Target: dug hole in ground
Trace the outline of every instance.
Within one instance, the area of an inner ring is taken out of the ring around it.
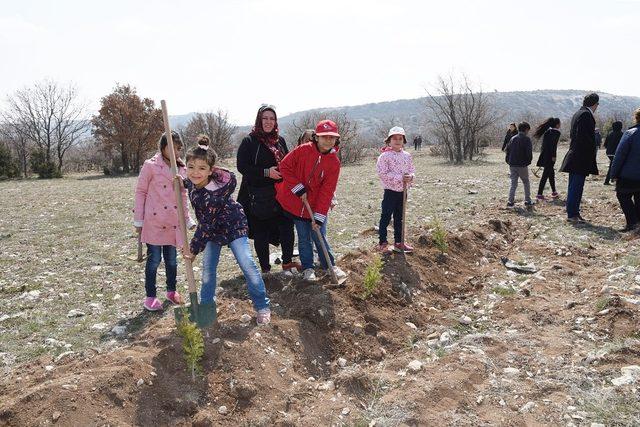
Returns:
[[[640,423],[638,394],[640,354],[637,235],[623,236],[607,226],[570,226],[564,223],[563,206],[559,201],[538,206],[533,211],[505,209],[496,202],[464,205],[462,222],[443,221],[446,234],[432,221],[407,227],[415,253],[379,255],[367,249],[352,249],[338,263],[350,275],[345,288],[330,288],[278,275],[268,276],[266,283],[274,310],[270,327],[259,327],[242,317],[253,312],[239,277],[220,283],[218,325],[204,332],[205,347],[201,373],[194,378],[186,367],[181,338],[177,335],[172,313],[146,318],[141,327],[128,329],[127,342],[116,348],[96,346],[66,354],[43,355],[10,367],[1,381],[0,425],[365,425],[631,425]],[[599,189],[596,197],[585,207],[585,215],[595,224],[610,224],[615,204],[611,194]],[[418,184],[416,200],[425,187],[459,186],[459,181],[435,178]],[[379,256],[382,262],[380,282],[365,288],[365,277]],[[505,267],[502,257],[510,259],[509,266],[534,266],[532,274]],[[373,240],[374,229],[363,227],[359,238]],[[494,173],[501,178],[505,172],[497,167]],[[425,157],[416,162],[433,162]]]

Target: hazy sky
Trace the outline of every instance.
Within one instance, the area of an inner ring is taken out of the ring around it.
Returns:
[[[279,115],[309,108],[348,105],[425,96],[425,89],[441,74],[454,70],[466,73],[486,90],[595,89],[615,94],[640,96],[640,60],[637,53],[640,0],[470,1],[358,1],[346,0],[310,1],[297,0],[123,1],[52,1],[18,0],[2,2],[0,13],[0,94],[3,99],[14,90],[46,78],[75,83],[92,109],[97,111],[100,98],[110,92],[117,82],[134,85],[141,96],[167,100],[171,115],[225,108],[236,123],[251,124],[258,106],[264,102],[276,105]]]

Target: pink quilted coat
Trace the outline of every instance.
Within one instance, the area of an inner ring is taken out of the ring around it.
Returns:
[[[172,245],[178,247],[183,247],[183,240],[180,232],[178,216],[171,169],[162,158],[162,154],[158,153],[151,158],[145,161],[139,175],[135,191],[134,226],[142,227],[141,242],[155,245]],[[195,224],[189,214],[187,206],[187,193],[185,188],[181,185],[183,207],[188,228]],[[186,177],[186,170],[183,166],[178,171],[181,176]]]

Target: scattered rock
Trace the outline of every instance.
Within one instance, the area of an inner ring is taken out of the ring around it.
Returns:
[[[406,322],[405,324],[411,329],[415,331],[419,330],[418,329],[416,325],[414,323],[410,322]]]
[[[439,339],[440,343],[445,345],[451,342],[451,335],[449,331],[446,331],[441,334]]]
[[[245,324],[250,322],[251,320],[251,316],[245,313],[240,318],[240,322]]]
[[[144,383],[144,379],[139,379],[136,384],[139,387],[143,385]]]
[[[52,414],[52,420],[54,423],[58,421],[62,415],[60,411],[54,411]]]
[[[472,323],[472,319],[468,316],[464,315],[459,319],[459,323],[463,325],[469,325]]]
[[[322,391],[331,391],[335,390],[335,385],[334,381],[330,380],[326,382],[317,386],[316,389]]]
[[[346,367],[347,363],[347,360],[344,358],[338,358],[337,362],[339,367],[343,368]]]
[[[511,367],[508,367],[503,369],[503,373],[506,375],[513,376],[519,375],[520,371],[519,369]]]
[[[535,406],[536,405],[535,402],[531,401],[529,401],[519,409],[519,412],[522,413],[527,413],[531,411]]]
[[[72,351],[67,351],[62,353],[55,358],[55,362],[57,363],[61,361],[61,360],[74,354],[76,353]]]
[[[112,328],[111,331],[113,334],[118,336],[123,335],[126,331],[126,326],[122,325],[117,325]]]
[[[501,257],[502,262],[507,269],[512,270],[519,273],[530,274],[536,273],[538,271],[533,263],[527,264],[520,264],[505,257]]]
[[[76,309],[72,309],[67,313],[67,317],[70,318],[80,317],[85,316],[85,313],[83,311]]]
[[[91,326],[91,329],[98,330],[103,330],[107,328],[109,326],[105,323],[96,323]]]
[[[218,408],[218,413],[222,415],[226,415],[228,412],[227,406],[223,405]]]
[[[408,369],[412,372],[418,372],[422,369],[423,365],[423,363],[418,360],[412,360],[407,366]]]
[[[257,387],[250,383],[239,383],[234,388],[234,394],[239,400],[243,400],[247,401],[253,398],[257,393]]]
[[[350,411],[350,408],[346,407],[342,409],[341,413],[344,417],[345,416],[349,415]]]

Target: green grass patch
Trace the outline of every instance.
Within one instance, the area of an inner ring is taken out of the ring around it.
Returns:
[[[376,255],[373,260],[371,265],[368,266],[366,270],[363,282],[363,288],[362,299],[366,299],[370,297],[375,291],[379,285],[382,278],[382,271],[383,265],[382,261],[380,257]]]

